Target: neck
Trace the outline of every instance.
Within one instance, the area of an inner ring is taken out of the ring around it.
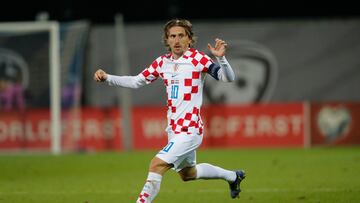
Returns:
[[[184,50],[180,53],[178,53],[172,52],[172,55],[173,59],[179,59],[189,48],[186,50]]]
[[[173,59],[177,59],[181,57],[183,55],[178,55],[173,53]]]

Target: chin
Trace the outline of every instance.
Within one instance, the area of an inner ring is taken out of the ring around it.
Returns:
[[[182,50],[173,50],[173,53],[177,55],[181,55],[185,52]]]

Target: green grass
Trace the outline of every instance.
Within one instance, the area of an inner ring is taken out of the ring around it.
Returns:
[[[227,182],[220,180],[202,180],[187,182],[182,182],[174,171],[168,172],[163,179],[160,193],[154,202],[159,203],[227,203],[240,202],[244,203],[285,202],[303,203],[307,202],[318,203],[360,202],[360,148],[318,148],[309,150],[299,149],[252,149],[230,150],[200,150],[197,155],[198,163],[207,162],[230,169],[244,168],[248,174],[242,185],[242,191],[240,199],[230,199]],[[69,154],[58,156],[40,154],[14,155],[0,154],[0,203],[124,203],[135,202],[147,176],[147,170],[149,162],[156,152],[151,150],[141,152],[115,153],[81,154]]]

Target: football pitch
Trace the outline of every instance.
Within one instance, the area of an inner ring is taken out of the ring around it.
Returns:
[[[199,150],[197,154],[198,163],[207,162],[230,169],[245,169],[247,176],[241,185],[242,191],[239,199],[230,199],[228,184],[221,180],[203,180],[183,182],[174,171],[170,171],[164,176],[160,192],[154,202],[161,203],[231,203],[239,202],[246,203],[292,203],[303,203],[307,202],[318,203],[360,202],[360,148],[356,147],[349,148],[282,149],[240,149],[225,150],[221,149]],[[130,203],[135,201],[146,179],[149,162],[157,151],[67,154],[57,156],[38,154],[0,154],[0,203]]]

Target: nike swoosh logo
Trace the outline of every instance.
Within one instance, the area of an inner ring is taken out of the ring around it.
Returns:
[[[170,77],[175,77],[179,74],[175,74]]]

